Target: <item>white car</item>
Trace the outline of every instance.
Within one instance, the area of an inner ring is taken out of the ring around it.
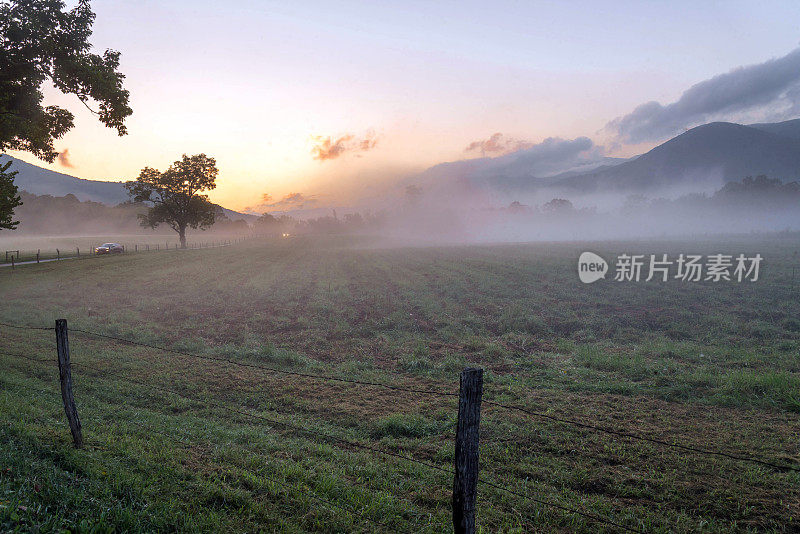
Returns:
[[[123,245],[116,243],[105,243],[95,248],[95,254],[104,254],[121,253],[125,251]]]

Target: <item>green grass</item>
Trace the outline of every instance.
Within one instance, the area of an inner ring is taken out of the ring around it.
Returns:
[[[470,364],[485,368],[485,398],[665,440],[800,464],[800,307],[791,274],[800,240],[787,236],[748,241],[462,246],[431,248],[375,248],[368,239],[312,238],[249,241],[230,247],[161,255],[145,254],[29,266],[0,273],[0,321],[48,326],[63,316],[71,326],[214,357],[302,372],[456,393],[460,369]],[[15,354],[54,361],[53,332],[0,329],[0,531],[79,532],[133,531],[440,532],[449,530],[451,477],[445,472],[344,444],[341,440],[368,445],[451,469],[456,406],[454,398],[321,381],[206,361],[71,333],[76,395],[88,446],[72,449],[63,417],[55,363],[28,361]],[[800,526],[800,476],[593,432],[484,405],[481,424],[481,478],[526,494],[649,532],[796,531]],[[587,248],[609,257],[619,253],[760,252],[765,258],[759,283],[579,283],[574,269],[578,253]],[[481,485],[476,516],[484,532],[600,532],[614,528]]]

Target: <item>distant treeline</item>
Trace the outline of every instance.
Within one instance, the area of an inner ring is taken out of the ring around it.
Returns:
[[[216,222],[208,233],[275,235],[286,234],[398,234],[421,237],[451,233],[451,237],[478,237],[533,239],[600,237],[641,233],[713,233],[733,231],[766,231],[800,227],[800,182],[787,183],[762,175],[728,183],[712,194],[689,194],[674,199],[658,198],[650,199],[640,195],[630,195],[618,209],[602,212],[593,207],[576,208],[568,198],[555,198],[536,207],[514,202],[504,208],[489,208],[473,211],[452,206],[447,209],[437,209],[407,201],[392,210],[376,213],[349,213],[339,216],[333,210],[331,215],[310,219],[300,219],[285,215],[275,216],[266,212],[250,225],[244,220],[231,220],[219,209]],[[139,225],[138,215],[146,211],[144,204],[128,202],[113,206],[91,201],[80,202],[73,194],[59,197],[21,192],[23,205],[16,210],[21,224],[16,232],[52,235],[114,233],[129,234],[154,232]]]
[[[327,234],[368,233],[383,228],[386,222],[385,214],[359,213],[349,213],[339,217],[334,210],[332,215],[303,220],[284,215],[276,217],[268,213],[263,214],[253,224],[253,232],[260,234],[274,234],[278,233],[301,234]]]
[[[645,211],[704,210],[713,210],[735,208],[755,213],[766,210],[800,209],[800,183],[796,182],[785,183],[778,179],[772,179],[764,175],[754,177],[749,176],[740,181],[727,183],[711,195],[699,193],[687,194],[674,199],[660,198],[651,199],[643,195],[629,195],[619,211],[623,214],[637,213]],[[512,202],[505,210],[514,213],[529,213],[536,212],[544,214],[596,213],[596,209],[592,207],[577,209],[569,199],[555,198],[539,206],[530,206],[517,202]]]
[[[69,194],[64,196],[36,195],[21,190],[20,194],[23,204],[15,210],[15,217],[21,222],[15,233],[55,235],[104,234],[114,233],[133,234],[163,233],[163,229],[153,230],[142,227],[139,223],[138,215],[146,212],[146,206],[140,203],[126,202],[113,206],[91,201],[80,201],[75,195]],[[216,233],[236,234],[249,232],[250,228],[245,220],[231,220],[220,208],[216,215],[217,221],[209,231]]]

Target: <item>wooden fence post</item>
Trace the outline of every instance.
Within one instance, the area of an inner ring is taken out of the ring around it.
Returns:
[[[36,260],[37,264],[40,263],[40,249],[38,249],[37,252],[36,256]]]
[[[64,319],[58,319],[55,323],[55,328],[61,389],[64,406],[74,443],[75,447],[79,448],[83,446],[83,442],[81,425],[74,399],[72,388],[72,383],[67,321]]]
[[[483,377],[483,369],[467,368],[461,372],[458,417],[455,446],[455,470],[453,488],[453,524],[455,534],[474,534],[476,529],[475,518],[475,506],[479,461],[479,427]]]
[[[80,256],[80,251],[79,247],[76,247],[77,255],[79,258]]]
[[[57,260],[60,260],[60,251],[57,247],[56,252],[57,250]]]
[[[15,269],[15,263],[14,254],[13,256],[12,254],[11,259],[12,270]]]

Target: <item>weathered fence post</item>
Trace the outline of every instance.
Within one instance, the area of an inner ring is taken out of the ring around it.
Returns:
[[[138,252],[138,244],[135,244],[135,252]]]
[[[15,259],[13,254],[11,257],[11,260],[12,270],[15,269]]]
[[[40,249],[37,249],[36,260],[37,264],[40,263]]]
[[[79,247],[76,247],[77,255],[79,258],[80,256],[80,251]]]
[[[57,250],[57,260],[60,260],[60,251],[57,247],[56,252]]]
[[[453,524],[455,534],[474,534],[476,529],[475,518],[475,506],[479,460],[479,427],[483,377],[483,369],[467,368],[461,372],[458,417],[455,446],[455,470],[453,488]]]
[[[64,319],[58,319],[55,323],[55,328],[60,378],[62,397],[66,414],[75,446],[79,448],[83,446],[83,442],[81,425],[74,399],[72,388],[72,383],[67,321]]]

